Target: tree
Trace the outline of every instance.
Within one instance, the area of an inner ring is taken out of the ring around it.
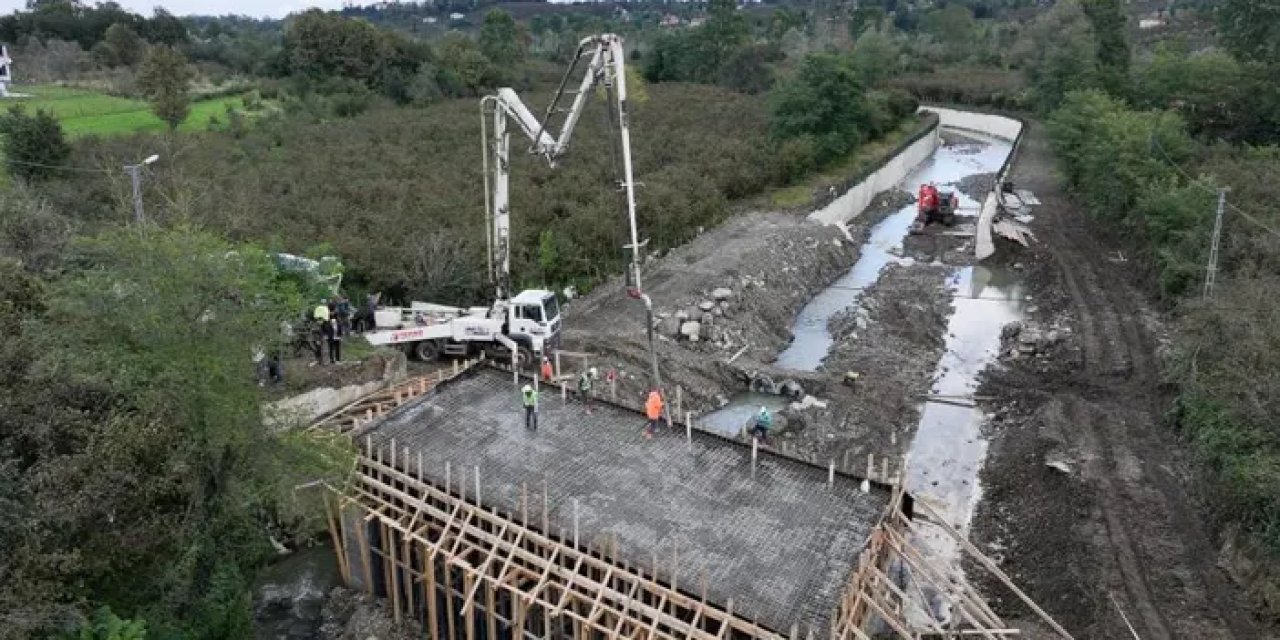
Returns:
[[[1024,60],[1024,71],[1033,90],[1035,104],[1043,112],[1049,112],[1058,107],[1068,92],[1097,87],[1097,43],[1090,24],[1079,3],[1074,0],[1065,0],[1037,18],[1014,48],[1013,58]]]
[[[508,12],[495,8],[485,15],[479,38],[480,51],[493,63],[506,70],[523,61],[527,48],[526,36]]]
[[[155,7],[153,17],[143,23],[143,33],[150,42],[175,47],[187,43],[190,38],[185,27],[179,19],[161,7]]]
[[[5,136],[4,151],[10,174],[29,181],[34,181],[48,177],[64,164],[71,152],[60,125],[51,113],[38,108],[34,116],[26,114],[20,107],[15,105],[0,120],[0,133]]]
[[[1092,27],[1097,43],[1097,61],[1101,86],[1113,95],[1121,97],[1128,95],[1129,71],[1131,54],[1126,34],[1126,17],[1120,0],[1082,0],[1082,7]]]
[[[854,44],[852,67],[861,82],[867,86],[877,86],[896,73],[900,53],[897,45],[885,32],[875,29],[868,29],[859,36]]]
[[[109,66],[132,66],[141,60],[146,50],[146,44],[139,35],[126,25],[122,23],[116,23],[107,29],[102,42],[95,46],[94,51],[101,61]]]
[[[361,82],[369,88],[401,101],[409,100],[409,89],[419,66],[429,58],[429,50],[423,45],[412,42],[398,33],[376,27],[366,21],[345,18],[339,15],[311,9],[294,18],[286,27],[283,56],[288,72],[303,79],[313,88],[342,87],[341,83],[333,83],[333,79],[347,79]]]
[[[774,76],[770,63],[778,61],[783,56],[777,47],[770,45],[753,45],[740,48],[722,66],[719,73],[718,84],[743,93],[753,94],[766,92],[773,86]]]
[[[170,130],[175,130],[188,115],[190,104],[189,86],[195,74],[183,55],[171,47],[155,47],[148,53],[138,77],[138,84],[151,103],[153,113],[169,125]]]
[[[1255,0],[1220,0],[1216,7],[1220,37],[1229,49],[1243,60],[1271,65],[1280,65],[1280,3]]]
[[[437,80],[441,89],[445,94],[453,96],[469,96],[478,95],[482,88],[494,86],[499,76],[499,71],[493,64],[480,50],[474,41],[459,34],[449,34],[443,40],[438,49],[439,66]]]
[[[250,636],[249,584],[258,566],[273,552],[266,530],[306,518],[298,531],[319,525],[318,494],[294,493],[293,486],[317,477],[338,481],[349,454],[294,434],[263,429],[260,391],[254,383],[250,359],[253,350],[280,344],[282,323],[303,307],[296,288],[280,278],[268,254],[250,247],[232,246],[208,234],[181,228],[149,230],[145,236],[123,230],[83,241],[68,253],[67,270],[35,304],[0,277],[0,316],[11,331],[0,348],[0,389],[7,406],[0,418],[0,498],[24,526],[10,530],[0,523],[0,607],[38,598],[46,613],[75,605],[106,606],[128,618],[145,620],[155,636],[208,640]],[[9,306],[25,306],[25,313],[4,315]],[[33,624],[57,624],[46,616]],[[47,637],[30,629],[25,637]]]
[[[863,90],[855,74],[843,58],[831,54],[811,54],[803,60],[798,75],[777,90],[772,106],[771,131],[779,141],[811,135],[815,143],[816,159],[819,164],[828,162],[846,153],[864,139],[867,120]]]

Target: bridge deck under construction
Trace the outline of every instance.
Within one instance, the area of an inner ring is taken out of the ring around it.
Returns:
[[[386,452],[387,463],[496,513],[503,513],[576,547],[609,550],[612,557],[684,592],[699,593],[739,617],[786,635],[793,627],[825,634],[862,549],[890,501],[890,491],[879,484],[862,493],[859,479],[761,451],[754,465],[750,446],[693,429],[689,438],[682,426],[648,441],[642,437],[643,417],[623,408],[596,402],[589,414],[583,404],[544,392],[537,432],[525,430],[519,396],[510,374],[479,366],[396,410],[357,434],[358,442]]]

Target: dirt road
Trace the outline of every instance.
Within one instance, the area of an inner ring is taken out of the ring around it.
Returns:
[[[1196,503],[1195,477],[1183,443],[1161,420],[1170,399],[1160,388],[1157,358],[1162,337],[1160,323],[1134,285],[1136,267],[1107,242],[1062,188],[1042,126],[1031,126],[1012,174],[1019,187],[1033,190],[1042,202],[1033,225],[1041,243],[1017,258],[1029,264],[1030,289],[1038,303],[1028,322],[1069,327],[1066,339],[1035,357],[1005,355],[986,378],[982,393],[996,398],[984,406],[995,415],[991,428],[991,452],[981,476],[984,496],[974,520],[972,535],[1044,607],[1079,638],[1206,639],[1246,639],[1278,637],[1254,623],[1241,592],[1216,565],[1217,547]],[[995,583],[982,583],[984,591],[1014,616],[1027,613]]]

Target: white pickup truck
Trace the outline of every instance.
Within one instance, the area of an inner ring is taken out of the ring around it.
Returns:
[[[554,293],[546,290],[527,290],[510,299],[496,301],[492,307],[455,307],[414,301],[409,307],[381,307],[375,311],[375,327],[365,333],[365,337],[372,345],[402,345],[409,352],[424,361],[434,360],[443,355],[466,357],[484,350],[492,358],[510,359],[511,351],[507,343],[514,343],[520,365],[527,366],[546,350],[559,346],[561,320],[558,302]]]

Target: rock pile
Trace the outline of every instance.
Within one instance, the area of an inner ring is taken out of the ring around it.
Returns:
[[[1007,356],[1012,359],[1037,357],[1044,358],[1070,334],[1070,329],[1058,323],[1048,326],[1029,321],[1009,323],[1002,328],[1001,339],[1005,347]]]
[[[731,333],[721,326],[721,319],[732,318],[739,309],[740,298],[732,287],[717,287],[707,291],[699,300],[690,303],[673,312],[660,312],[655,320],[655,328],[659,334],[667,338],[691,343],[706,342],[719,349],[729,349],[742,346],[742,340],[736,340]],[[744,276],[738,284],[741,289],[762,286],[763,281],[750,276]]]

